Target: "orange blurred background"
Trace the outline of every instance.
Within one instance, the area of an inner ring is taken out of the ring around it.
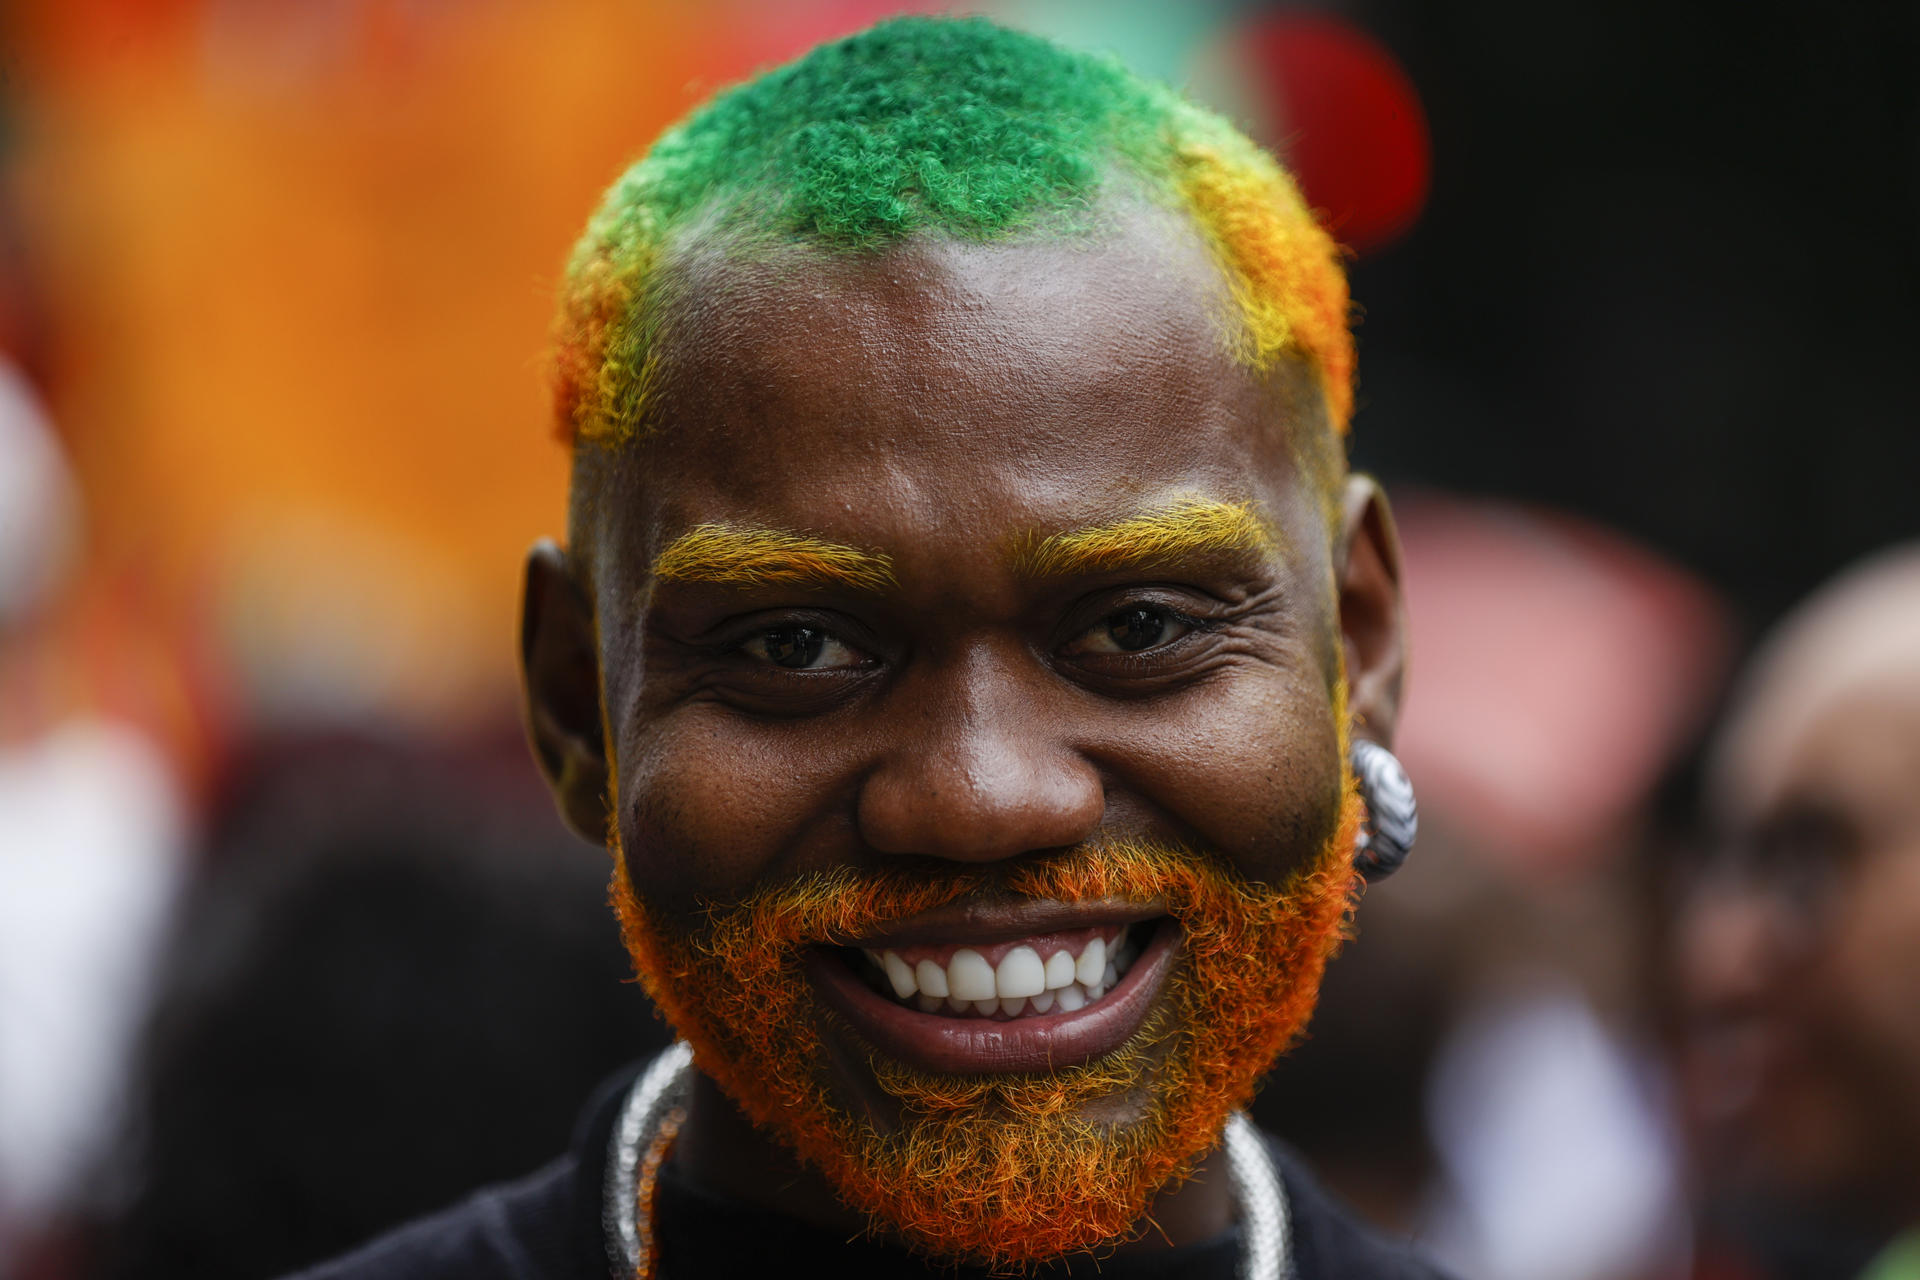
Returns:
[[[134,614],[142,626],[109,625],[174,680],[112,693],[180,750],[191,775],[205,776],[222,714],[360,716],[457,728],[510,712],[517,566],[530,540],[561,527],[567,460],[549,434],[541,361],[558,264],[599,191],[642,141],[713,86],[687,68],[719,64],[711,19],[695,25],[687,8],[584,2],[548,6],[46,4],[17,15],[13,75],[18,107],[10,190],[31,255],[26,282],[45,326],[45,387],[86,497],[88,616]]]

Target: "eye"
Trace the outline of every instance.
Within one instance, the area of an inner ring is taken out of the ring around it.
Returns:
[[[795,670],[826,670],[861,666],[865,660],[862,654],[823,629],[802,625],[786,625],[764,629],[748,638],[740,647],[741,652],[786,669]]]
[[[1192,624],[1164,608],[1145,605],[1134,605],[1117,610],[1083,633],[1068,646],[1068,652],[1081,655],[1136,653],[1177,640],[1194,629]]]

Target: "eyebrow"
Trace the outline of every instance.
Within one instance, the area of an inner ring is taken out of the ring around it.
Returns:
[[[1247,503],[1185,497],[1169,505],[1105,525],[1049,535],[1031,535],[1017,544],[1012,557],[1015,570],[1028,577],[1067,577],[1160,563],[1193,556],[1236,551],[1266,554],[1277,550],[1281,541],[1278,530]]]
[[[881,592],[896,585],[891,559],[883,554],[780,529],[725,523],[704,523],[691,528],[668,545],[655,560],[651,570],[655,581],[698,582],[732,586],[775,585],[838,585],[866,592]]]

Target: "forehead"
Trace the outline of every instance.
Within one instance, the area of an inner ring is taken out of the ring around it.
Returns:
[[[1896,802],[1906,809],[1919,802],[1911,783],[1920,773],[1920,590],[1902,599],[1887,599],[1872,607],[1836,611],[1769,664],[1723,744],[1718,783],[1720,809],[1732,821],[1752,820],[1794,801],[1816,800],[1853,809],[1883,809]]]
[[[1020,528],[1069,527],[1187,493],[1255,500],[1272,508],[1293,477],[1288,429],[1324,429],[1323,409],[1297,366],[1258,376],[1232,358],[1238,311],[1201,237],[1178,213],[1128,206],[1097,233],[1062,240],[988,245],[918,239],[877,253],[690,251],[669,266],[667,315],[655,344],[658,430],[625,459],[612,513],[625,528],[618,554],[648,554],[700,522],[739,521],[880,545],[974,539]]]

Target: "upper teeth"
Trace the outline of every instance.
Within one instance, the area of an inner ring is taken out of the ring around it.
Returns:
[[[1136,958],[1132,938],[1118,930],[1109,930],[1114,941],[1098,934],[1084,941],[1077,955],[1068,947],[1041,942],[1051,953],[1043,959],[1040,948],[1023,943],[1006,950],[995,965],[975,947],[960,947],[943,963],[931,957],[911,961],[892,949],[863,952],[885,976],[886,985],[901,1002],[913,1003],[926,1012],[941,1010],[985,1016],[1050,1012],[1056,1003],[1065,1011],[1074,1011],[1102,998]]]

